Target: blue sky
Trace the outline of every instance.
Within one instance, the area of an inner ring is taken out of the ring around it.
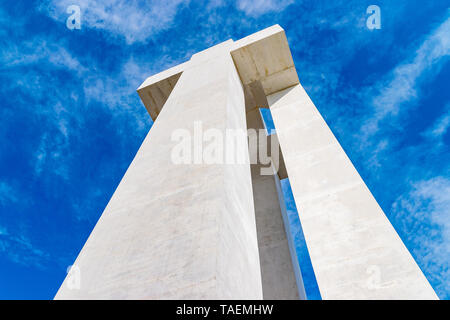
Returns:
[[[15,1],[3,0],[0,5],[0,282],[0,298],[52,298],[91,231],[151,126],[151,121],[135,90],[146,77],[189,59],[193,53],[228,39],[238,39],[276,23],[285,29],[301,82],[441,299],[449,299],[450,211],[450,12],[448,1],[324,1],[263,1],[259,0],[211,1],[98,1],[76,0]],[[366,8],[373,3],[381,7],[381,30],[368,30]],[[68,30],[66,8],[73,4],[81,6],[81,30]]]

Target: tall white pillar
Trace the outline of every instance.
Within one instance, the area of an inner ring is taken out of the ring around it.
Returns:
[[[171,134],[176,130],[185,129],[190,132],[194,141],[194,132],[201,124],[203,132],[211,128],[219,129],[224,135],[227,129],[240,129],[246,131],[245,107],[243,88],[229,52],[234,42],[230,40],[193,56],[181,74],[157,119],[74,264],[80,269],[81,281],[80,289],[70,289],[65,280],[55,299],[259,299],[263,297],[252,191],[251,171],[249,166],[247,140],[244,134],[237,153],[244,156],[247,164],[174,164],[171,157],[174,147],[178,142],[171,139]]]
[[[347,156],[301,85],[297,85],[267,96],[279,140],[297,208],[319,288],[323,299],[437,299],[436,294]]]

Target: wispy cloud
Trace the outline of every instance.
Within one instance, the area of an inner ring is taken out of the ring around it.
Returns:
[[[20,199],[17,197],[17,193],[15,189],[15,188],[5,181],[0,181],[0,205],[4,205],[9,202],[15,203]]]
[[[24,226],[20,220],[22,219],[17,219],[13,223],[9,223],[7,227],[4,223],[9,213],[3,211],[0,217],[0,254],[10,260],[23,265],[30,265],[38,267],[43,267],[43,263],[48,256],[45,252],[33,245],[31,241],[26,235]],[[0,183],[0,209],[5,210],[12,206],[16,207],[26,205],[29,201],[27,196],[25,195],[10,181],[2,180]],[[15,230],[17,232],[12,232],[11,228]]]
[[[237,8],[242,11],[244,11],[247,15],[252,16],[260,16],[260,15],[272,12],[278,12],[283,11],[287,7],[295,1],[293,0],[237,0]]]
[[[423,133],[424,136],[432,139],[439,140],[438,143],[441,144],[443,135],[446,133],[450,126],[450,104],[447,104],[445,108],[445,113],[438,118],[430,128]]]
[[[85,65],[86,61],[82,62],[71,53],[65,40],[49,41],[39,35],[22,43],[12,43],[0,48],[0,59],[3,70],[8,70],[8,84],[2,89],[11,90],[18,87],[32,98],[34,105],[26,111],[45,119],[46,123],[42,131],[39,144],[34,152],[34,161],[35,175],[39,177],[44,172],[48,170],[66,180],[70,178],[70,158],[74,156],[72,142],[79,140],[79,132],[86,120],[86,115],[78,100],[81,96],[82,103],[95,105],[98,109],[105,108],[118,125],[116,130],[123,130],[132,126],[135,135],[143,134],[148,128],[148,120],[145,116],[145,111],[141,106],[135,90],[152,68],[147,61],[136,61],[132,56],[125,61],[121,60],[122,66],[112,71],[106,72],[99,67],[96,61],[88,60],[91,65]],[[47,76],[37,67],[45,68],[48,72],[58,70],[68,72],[72,77],[66,81],[51,80],[58,84],[58,90],[51,88],[51,84],[46,81]]]
[[[69,182],[70,176],[69,167],[67,163],[70,156],[70,147],[67,135],[62,134],[54,135],[50,135],[49,133],[45,132],[41,138],[39,146],[34,155],[34,172],[37,177],[41,177],[42,173],[49,173],[53,176],[57,175]]]
[[[426,180],[424,180],[413,183],[409,191],[397,198],[392,207],[392,218],[397,226],[401,226],[401,230],[404,235],[404,239],[409,248],[413,248],[413,253],[420,262],[421,267],[425,270],[430,281],[441,298],[450,299],[450,179],[444,176],[439,176]]]
[[[63,21],[67,19],[69,15],[65,10],[71,5],[75,4],[81,7],[81,22],[82,28],[93,28],[107,31],[116,36],[121,36],[125,38],[127,43],[144,42],[149,38],[160,32],[169,28],[174,20],[177,12],[180,6],[188,4],[190,1],[182,0],[172,0],[162,1],[152,0],[148,1],[126,0],[113,0],[109,1],[91,0],[78,0],[75,2],[71,0],[53,0],[41,6],[42,10],[46,11],[49,16],[59,21]]]
[[[40,268],[44,268],[45,263],[49,260],[49,254],[34,246],[30,240],[22,234],[18,234],[10,233],[5,226],[0,226],[0,253],[4,256],[8,257],[11,261],[27,266],[31,266]]]
[[[414,56],[411,61],[405,62],[399,65],[392,71],[387,80],[383,81],[375,86],[379,94],[372,98],[373,114],[365,122],[361,129],[361,136],[366,140],[377,132],[381,121],[388,118],[391,120],[399,115],[400,111],[404,108],[404,103],[417,98],[418,92],[418,79],[427,71],[432,70],[434,75],[440,70],[442,58],[450,56],[450,17],[446,17],[448,18],[428,36],[416,51]],[[426,81],[430,81],[432,79],[429,74]]]
[[[86,68],[80,64],[77,58],[70,54],[63,45],[55,43],[48,43],[44,38],[38,38],[25,42],[18,45],[14,44],[2,47],[0,54],[0,59],[3,63],[3,68],[25,65],[32,65],[38,63],[45,62],[51,64],[56,67],[59,67],[78,72],[85,72]]]

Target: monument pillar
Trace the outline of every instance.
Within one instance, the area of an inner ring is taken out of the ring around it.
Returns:
[[[229,40],[196,54],[188,61],[146,79],[137,91],[150,115],[155,122],[75,262],[78,271],[80,288],[70,287],[70,274],[57,292],[56,299],[224,299],[301,298],[305,296],[299,269],[294,254],[292,236],[286,236],[282,221],[287,209],[277,200],[282,197],[279,179],[289,178],[321,296],[325,299],[437,299],[434,291],[299,82],[284,30],[276,25],[236,41]],[[278,174],[261,175],[261,163],[251,164],[246,134],[247,128],[263,128],[257,107],[270,107],[281,149],[280,161],[274,161]],[[223,139],[223,158],[218,161],[205,161],[205,152],[215,138]],[[234,143],[229,150],[228,132],[232,132]],[[229,151],[234,155],[230,162]]]
[[[234,41],[231,40],[194,55],[181,74],[171,78],[172,83],[162,84],[151,98],[155,101],[162,100],[166,91],[172,89],[158,117],[74,264],[81,270],[81,289],[71,291],[64,282],[56,296],[57,299],[263,299],[261,276],[246,131],[245,103],[243,88],[229,51]],[[219,130],[225,138],[226,130],[242,130],[243,135],[238,135],[235,152],[244,159],[244,163],[220,163],[204,164],[201,151],[202,135],[196,149],[193,148],[200,129],[203,133],[209,129]],[[184,163],[174,163],[173,154],[180,142],[173,139],[173,132],[186,133],[191,142],[192,162]]]
[[[323,299],[437,299],[436,294],[351,162],[301,85],[298,84],[267,97],[283,154],[286,168],[319,288]]]

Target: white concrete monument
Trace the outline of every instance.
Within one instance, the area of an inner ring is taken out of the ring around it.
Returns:
[[[237,41],[229,40],[194,55],[189,61],[150,77],[138,88],[138,92],[151,117],[155,122],[75,262],[79,286],[70,286],[73,275],[69,274],[56,295],[55,299],[293,299],[306,298],[291,235],[285,232],[286,213],[280,190],[280,180],[288,176],[322,299],[437,299],[436,294],[299,82],[284,30],[276,25]],[[232,133],[264,128],[259,108],[270,108],[276,129],[268,149],[279,139],[282,156],[277,160],[273,150],[270,164],[255,156],[260,150],[249,147],[247,135],[233,134],[233,153],[225,151],[221,161],[205,161],[209,140]],[[183,133],[188,134],[187,147],[181,161],[174,161]]]

